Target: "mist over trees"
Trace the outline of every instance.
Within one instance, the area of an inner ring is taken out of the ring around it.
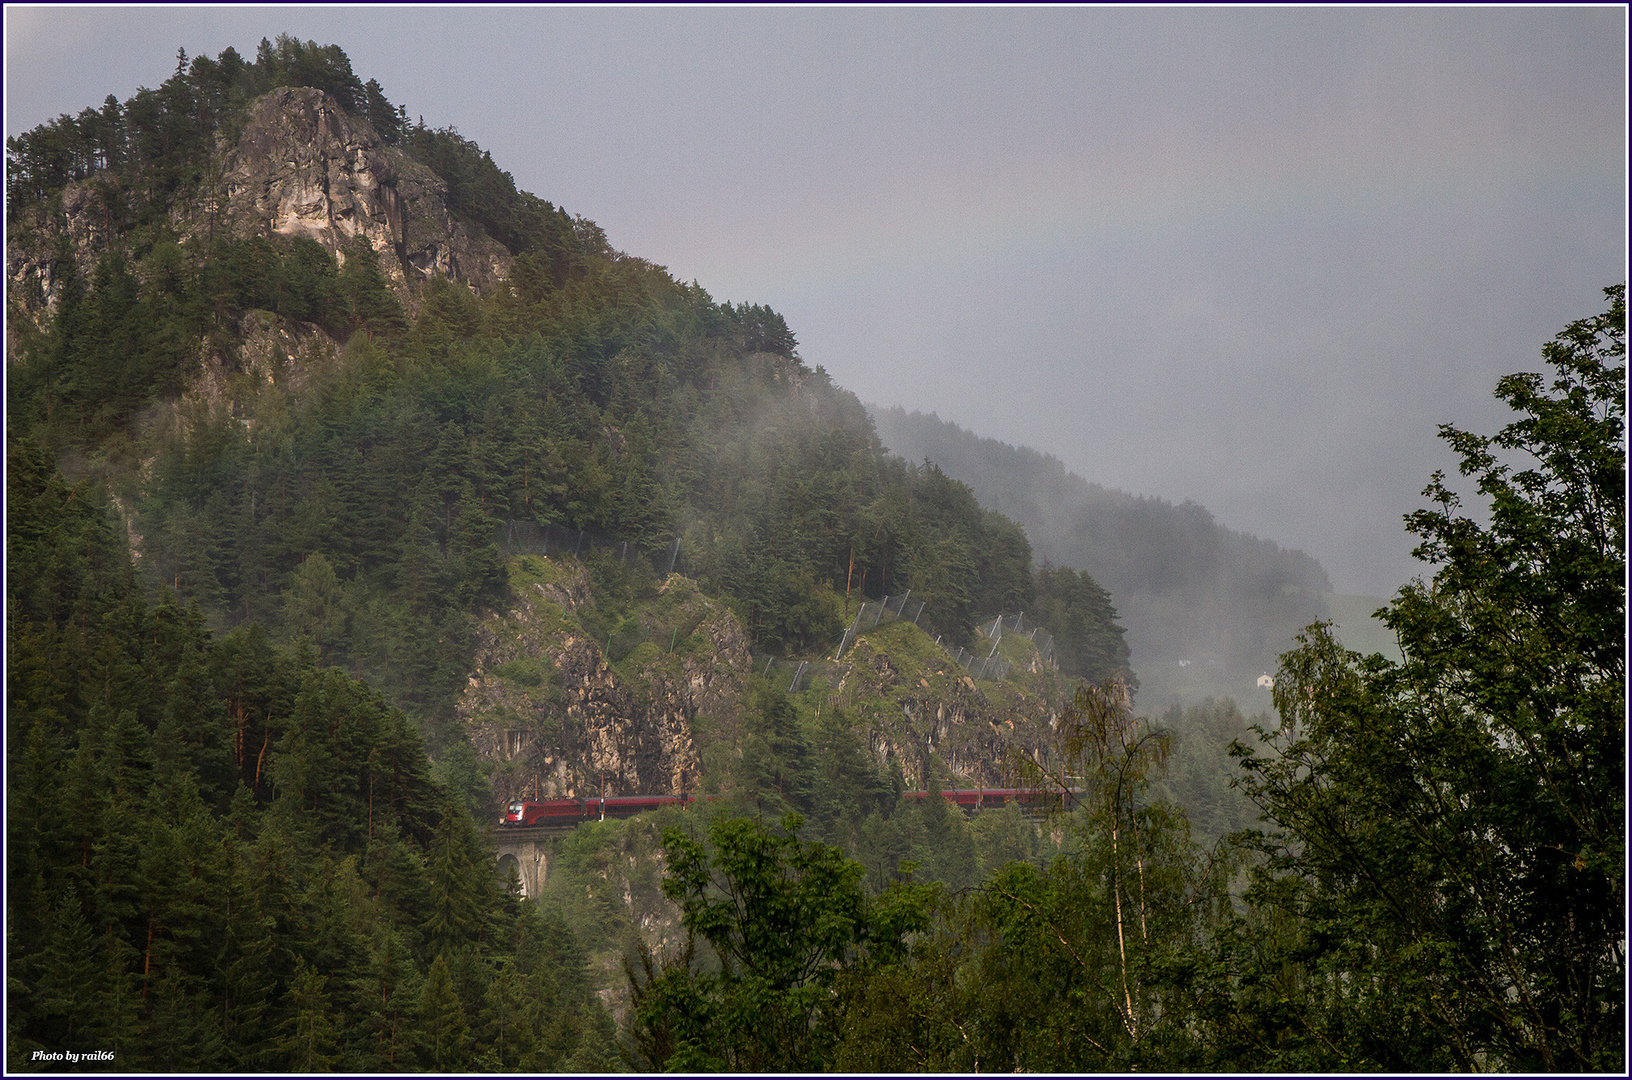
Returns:
[[[1332,590],[1326,571],[1308,554],[1220,526],[1203,506],[1132,495],[1083,480],[1050,455],[978,436],[933,415],[875,406],[871,411],[882,442],[909,461],[930,461],[970,487],[981,505],[1021,523],[1038,556],[1053,564],[1083,571],[1111,593],[1126,631],[1132,666],[1146,684],[1165,685],[1180,661],[1217,694],[1240,690],[1262,671],[1272,671],[1301,628],[1328,616],[1324,596]]]
[[[1083,804],[1060,824],[1074,848],[1044,867],[1016,862],[962,895],[897,885],[889,929],[923,927],[905,950],[886,932],[833,957],[830,983],[803,995],[818,1045],[773,1044],[784,1067],[880,1071],[1551,1071],[1623,1073],[1625,1064],[1625,286],[1612,287],[1603,314],[1574,323],[1544,350],[1551,372],[1510,375],[1496,387],[1517,418],[1494,436],[1441,428],[1490,507],[1488,526],[1470,518],[1436,472],[1424,494],[1434,503],[1409,521],[1433,577],[1404,587],[1383,616],[1402,641],[1402,661],[1347,652],[1319,625],[1283,661],[1274,690],[1282,724],[1232,745],[1264,827],[1239,830],[1205,854],[1192,845],[1184,810],[1154,793],[1174,732],[1135,717],[1120,686],[1082,687],[1061,722],[1055,782],[1080,786]],[[687,925],[747,971],[787,959],[788,949],[767,936],[718,938],[777,909],[759,883],[776,881],[778,897],[844,874],[824,861],[820,880],[791,856],[770,872],[763,853],[796,841],[744,831],[715,837],[718,890],[745,908],[736,921],[701,917],[700,849],[676,834],[668,842],[687,868],[672,884],[688,897]],[[648,976],[637,1026],[652,1064],[703,1065],[673,1033],[702,1035],[689,952],[682,964]],[[859,928],[861,900],[832,889],[827,926]],[[1212,710],[1192,726],[1230,724]]]

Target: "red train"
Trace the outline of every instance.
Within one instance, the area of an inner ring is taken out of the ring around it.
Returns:
[[[697,800],[695,796],[641,796],[603,796],[512,802],[503,818],[502,824],[527,826],[561,824],[574,824],[585,821],[627,817],[667,806],[686,805]]]
[[[516,826],[574,825],[586,821],[628,817],[667,806],[686,806],[699,800],[693,795],[635,796],[601,796],[512,802],[500,824]],[[950,789],[941,791],[941,796],[968,814],[986,808],[997,808],[1012,802],[1032,811],[1059,803],[1061,796],[1058,791],[1043,789]],[[932,793],[926,791],[903,792],[903,799],[919,803]]]

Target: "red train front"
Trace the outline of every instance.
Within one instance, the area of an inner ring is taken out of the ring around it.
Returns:
[[[516,801],[511,803],[503,819],[503,824],[531,826],[555,823],[574,823],[586,819],[584,803],[592,800],[568,799],[553,799],[537,801]]]
[[[502,824],[516,826],[570,825],[585,821],[628,817],[667,806],[684,805],[694,800],[692,796],[615,796],[522,801],[518,800],[511,803],[503,817]]]

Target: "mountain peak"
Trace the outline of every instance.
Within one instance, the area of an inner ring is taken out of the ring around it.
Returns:
[[[460,220],[450,209],[447,183],[399,148],[386,145],[366,120],[351,116],[325,91],[307,87],[275,88],[252,104],[236,146],[224,155],[220,182],[199,199],[186,218],[189,231],[210,233],[222,226],[234,237],[279,235],[310,238],[342,262],[355,239],[362,236],[379,257],[386,280],[399,289],[436,276],[467,283],[480,292],[506,277],[511,254],[476,224]]]

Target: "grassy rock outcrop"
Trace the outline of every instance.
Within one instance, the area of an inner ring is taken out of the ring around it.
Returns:
[[[500,800],[612,794],[697,792],[701,775],[695,727],[700,718],[714,729],[734,729],[749,663],[746,636],[727,607],[702,596],[688,579],[673,574],[627,614],[618,630],[602,640],[591,632],[593,595],[588,572],[572,557],[519,556],[509,562],[514,604],[481,623],[473,672],[456,708],[481,759],[490,764],[494,796]]]

